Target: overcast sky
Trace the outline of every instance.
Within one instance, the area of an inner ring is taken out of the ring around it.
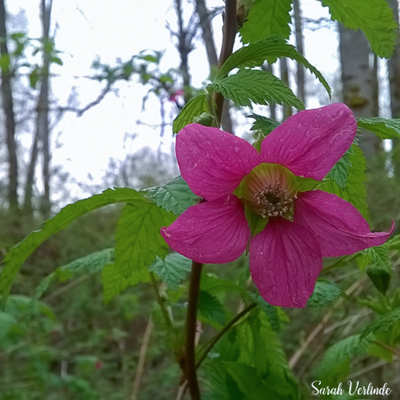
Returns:
[[[114,65],[118,58],[125,60],[145,49],[165,50],[162,66],[164,70],[179,66],[179,57],[170,34],[166,28],[167,20],[173,29],[176,25],[176,17],[171,1],[159,0],[81,0],[77,1],[53,0],[52,26],[56,33],[56,48],[62,52],[63,67],[52,65],[52,73],[61,76],[52,80],[53,94],[65,105],[72,87],[76,86],[82,106],[95,99],[101,87],[95,82],[77,76],[91,75],[90,65],[97,55],[102,62]],[[147,111],[142,113],[142,98],[148,90],[134,81],[128,83],[124,82],[118,85],[118,96],[111,93],[98,105],[79,118],[74,114],[67,114],[53,133],[53,140],[58,136],[59,147],[53,151],[53,164],[60,164],[78,180],[85,181],[89,173],[98,184],[104,174],[110,157],[123,159],[127,153],[135,152],[141,147],[148,145],[156,149],[160,141],[159,130],[136,124],[139,119],[150,125],[160,124],[158,99],[150,98],[146,106]],[[336,34],[326,29],[321,29],[316,32],[307,31],[305,43],[306,57],[330,78],[338,68]],[[15,13],[24,8],[29,22],[29,37],[39,37],[41,30],[39,20],[39,0],[7,0],[8,12]],[[189,55],[193,86],[201,87],[209,72],[205,50],[201,43],[197,41],[196,50]],[[306,17],[317,19],[328,14],[317,0],[303,0],[303,12]],[[214,30],[217,47],[220,47],[222,18],[217,16],[214,22]],[[173,142],[171,131],[167,129],[162,141],[163,151],[169,151]],[[128,141],[129,147],[124,146],[125,134],[137,134],[135,141]],[[206,3],[210,7],[223,6],[223,1],[210,0]],[[320,106],[319,100],[315,99],[308,103],[309,108]],[[175,111],[171,104],[167,104],[167,110],[172,116]],[[188,5],[184,8],[188,17],[193,8]]]

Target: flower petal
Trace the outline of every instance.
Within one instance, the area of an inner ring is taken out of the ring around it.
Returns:
[[[238,258],[245,251],[250,235],[250,230],[244,212],[243,206],[239,200],[234,194],[229,196],[212,201],[201,203],[189,208],[173,223],[168,227],[161,228],[161,234],[170,247],[179,253],[195,261],[202,263],[223,263],[230,262]]]
[[[244,140],[217,128],[207,127],[197,124],[189,124],[178,133],[176,141],[176,154],[181,174],[184,179],[194,193],[208,200],[213,200],[231,194],[238,186],[245,175],[261,162],[261,158],[257,150]]]
[[[265,230],[250,241],[250,269],[253,280],[263,298],[269,303],[273,305],[287,307],[304,307],[313,292],[317,277],[322,267],[322,259],[319,247],[313,235],[308,229],[282,218],[271,218]]]
[[[294,221],[312,231],[318,242],[323,257],[334,257],[352,254],[370,247],[381,245],[385,242],[394,230],[394,222],[392,222],[392,229],[388,232],[382,232],[372,233],[367,222],[353,205],[337,196],[320,190],[316,190],[303,193],[300,193],[295,205]]]
[[[344,154],[351,145],[356,134],[357,124],[350,109],[345,104],[337,103],[317,109],[302,111],[289,118],[266,137],[262,142],[261,151],[264,163],[277,163],[283,165],[296,175],[321,181],[334,165]]]

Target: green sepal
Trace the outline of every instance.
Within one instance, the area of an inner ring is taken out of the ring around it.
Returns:
[[[252,212],[248,206],[245,206],[245,215],[251,231],[252,236],[255,236],[262,232],[265,228],[268,222],[268,218],[264,218],[260,215],[253,212]]]
[[[305,178],[297,176],[295,176],[296,178],[297,187],[299,192],[311,191],[317,188],[323,181],[318,181],[311,178]]]

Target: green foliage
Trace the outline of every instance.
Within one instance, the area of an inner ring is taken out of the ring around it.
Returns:
[[[119,270],[114,263],[110,263],[105,266],[102,271],[103,299],[105,303],[109,303],[113,298],[122,293],[130,286],[134,286],[141,282],[150,282],[150,276],[149,272],[145,269],[138,272],[126,278],[121,274]]]
[[[315,307],[322,307],[334,303],[341,295],[341,289],[337,285],[332,282],[325,280],[318,280],[314,289],[314,291],[307,303],[308,306]]]
[[[352,335],[332,345],[325,353],[321,362],[316,371],[317,377],[322,381],[322,385],[336,386],[341,381],[345,379],[350,372],[350,363],[352,358],[361,355],[366,354],[370,345],[370,341],[357,335]]]
[[[145,191],[158,206],[163,208],[167,211],[179,215],[185,211],[189,207],[196,204],[198,197],[192,192],[187,184],[180,175],[170,182],[160,187],[150,188]]]
[[[207,362],[204,368],[207,385],[211,393],[204,398],[211,399],[241,399],[245,400],[264,399],[268,392],[268,399],[298,399],[298,388],[288,364],[280,342],[268,321],[268,316],[254,309],[250,317],[232,329],[229,334],[219,340],[212,355],[212,362]]]
[[[240,31],[241,38],[243,43],[255,42],[270,36],[276,34],[286,39],[288,39],[290,35],[290,28],[291,18],[290,13],[292,0],[255,0],[252,5],[246,21]]]
[[[279,122],[273,119],[266,117],[253,113],[252,114],[246,115],[246,117],[251,118],[255,120],[252,125],[251,130],[254,131],[261,130],[264,137],[271,133],[275,128],[279,126]]]
[[[357,146],[353,144],[352,147],[353,154],[349,154],[349,161],[351,164],[348,174],[345,189],[343,189],[335,182],[331,180],[322,183],[319,187],[320,189],[337,195],[353,204],[368,221],[369,218],[368,206],[366,200],[367,195],[364,184],[366,180],[365,170],[366,168],[366,161],[361,149]]]
[[[265,105],[271,102],[279,104],[284,104],[291,105],[301,110],[304,109],[304,105],[283,82],[272,74],[266,71],[245,69],[241,69],[235,74],[217,81],[207,87],[208,90],[213,89],[222,94],[224,98],[232,100],[237,106],[247,106],[252,107],[252,103]]]
[[[279,316],[277,307],[275,307],[266,302],[260,295],[251,294],[251,298],[255,301],[260,308],[265,314],[268,318],[271,327],[274,332],[280,332],[281,328],[281,321]]]
[[[53,281],[57,280],[61,282],[71,279],[83,274],[92,274],[97,272],[112,261],[114,253],[114,249],[104,249],[73,261],[68,264],[58,268],[53,272],[44,278],[37,287],[32,300],[32,304],[38,300],[48,288]]]
[[[200,286],[201,290],[205,291],[213,295],[216,294],[226,292],[236,292],[243,295],[243,296],[247,296],[247,293],[245,289],[231,281],[232,280],[222,279],[210,274],[203,274],[201,280]]]
[[[80,200],[63,208],[57,215],[45,222],[44,226],[41,230],[32,232],[21,242],[13,247],[6,255],[3,261],[4,266],[0,276],[0,290],[2,294],[2,302],[4,306],[14,278],[19,268],[31,253],[42,243],[51,236],[64,229],[73,221],[80,216],[94,210],[111,204],[128,202],[136,200],[143,200],[143,195],[132,189],[124,188],[122,189],[108,189],[101,193],[84,200]]]
[[[193,122],[194,118],[199,116],[204,113],[211,113],[208,104],[208,99],[206,94],[201,94],[191,99],[187,104],[186,104],[178,115],[175,119],[173,123],[173,133],[177,133],[187,125]]]
[[[345,190],[348,178],[352,165],[350,160],[350,156],[354,153],[352,146],[334,166],[328,174],[328,178],[336,183],[341,189]]]
[[[7,335],[9,331],[17,322],[14,316],[8,313],[7,313],[0,311],[0,340]]]
[[[360,336],[360,340],[366,339],[368,335],[372,334],[376,334],[386,332],[390,333],[390,339],[389,343],[392,345],[398,341],[400,334],[400,307],[389,312],[384,315],[377,318],[371,323],[365,327]]]
[[[173,253],[168,255],[163,259],[157,258],[157,260],[149,267],[149,271],[153,272],[165,282],[169,288],[173,290],[177,290],[182,281],[186,278],[188,272],[190,272],[191,266],[191,260],[177,253]]]
[[[331,88],[323,76],[314,66],[310,64],[306,58],[297,51],[295,47],[289,44],[283,39],[277,36],[272,36],[254,43],[251,43],[247,46],[241,48],[232,54],[226,61],[219,70],[217,74],[216,81],[218,81],[227,76],[229,72],[235,68],[240,68],[261,66],[267,59],[286,57],[296,61],[312,72],[323,85],[330,96],[331,94]]]
[[[379,117],[369,118],[362,118],[358,117],[360,118],[356,118],[358,126],[362,128],[366,129],[376,134],[379,138],[384,139],[389,139],[400,138],[400,119],[387,119]]]
[[[222,326],[226,324],[227,320],[227,314],[224,307],[220,301],[216,297],[212,295],[207,291],[201,290],[199,295],[198,312],[198,317],[201,322],[207,323],[217,328]]]
[[[168,253],[169,248],[160,233],[160,228],[169,225],[175,220],[175,216],[151,202],[142,202],[128,204],[124,206],[121,217],[118,222],[116,233],[115,258],[115,267],[124,278],[128,278],[137,273],[139,273],[149,266],[157,257],[164,258]]]
[[[355,30],[360,29],[364,32],[370,44],[372,49],[378,56],[388,58],[392,56],[396,40],[397,34],[396,29],[397,25],[393,17],[393,13],[387,1],[383,0],[321,0],[323,6],[329,7],[332,20],[336,20],[348,28]]]

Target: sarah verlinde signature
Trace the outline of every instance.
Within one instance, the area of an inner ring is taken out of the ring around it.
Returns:
[[[392,390],[386,382],[382,387],[375,387],[370,383],[366,386],[360,386],[360,382],[358,380],[355,385],[352,381],[347,381],[348,388],[347,390],[350,395],[377,395],[386,396],[390,394]],[[328,387],[330,386],[321,387],[321,381],[314,381],[310,384],[314,390],[312,392],[313,395],[330,395],[328,394],[340,395],[344,394],[344,390],[342,381],[337,387]]]

